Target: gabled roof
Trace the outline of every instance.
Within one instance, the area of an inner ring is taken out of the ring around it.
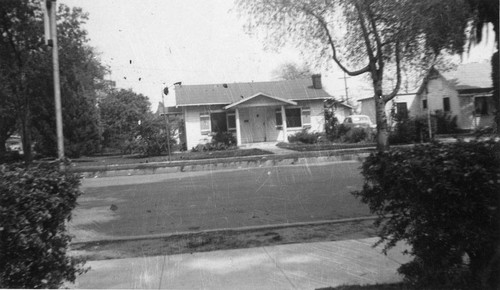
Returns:
[[[228,105],[242,100],[260,93],[277,98],[292,101],[303,100],[328,99],[332,97],[322,89],[314,89],[310,78],[304,79],[282,81],[260,82],[234,83],[222,84],[196,85],[188,85],[176,86],[175,90],[177,106],[210,105]]]
[[[255,94],[254,95],[247,98],[241,99],[240,101],[236,102],[224,107],[226,110],[236,106],[242,103],[248,102],[249,101],[257,97],[262,96],[271,99],[288,104],[293,105],[297,105],[297,103],[293,101],[277,97],[271,96],[260,92]]]

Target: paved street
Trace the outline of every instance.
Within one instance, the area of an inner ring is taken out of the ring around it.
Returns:
[[[201,172],[184,172],[165,174],[86,179],[82,184],[84,195],[79,199],[79,203],[70,226],[72,233],[76,235],[75,241],[82,241],[106,238],[202,230],[325,220],[369,215],[368,208],[353,197],[350,192],[361,187],[362,179],[359,173],[360,162],[352,161],[324,164],[284,166],[280,167]]]

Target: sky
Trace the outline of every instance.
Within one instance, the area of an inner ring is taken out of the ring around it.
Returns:
[[[89,19],[84,27],[88,32],[90,43],[98,52],[102,63],[110,68],[111,72],[107,79],[114,80],[119,88],[131,89],[148,97],[154,111],[162,97],[163,88],[179,81],[186,85],[195,84],[227,83],[272,80],[272,71],[285,62],[294,62],[300,64],[305,62],[300,52],[291,45],[278,51],[265,51],[263,40],[253,35],[245,33],[243,28],[244,20],[239,18],[231,0],[58,0],[71,7],[80,7],[89,14]],[[325,90],[334,96],[345,95],[345,88],[343,75],[339,69],[334,68],[329,71],[314,71],[322,74]],[[480,44],[463,62],[485,61],[493,52],[492,40],[488,43]],[[357,78],[347,78],[347,85],[352,96],[363,79]],[[165,104],[174,105],[174,93],[166,95]]]

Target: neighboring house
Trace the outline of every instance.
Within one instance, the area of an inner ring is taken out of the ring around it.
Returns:
[[[333,98],[322,89],[321,75],[313,75],[312,79],[305,79],[281,81],[202,85],[184,85],[175,87],[176,107],[183,109],[186,134],[186,146],[190,148],[210,141],[212,135],[218,132],[232,132],[236,138],[238,145],[257,142],[269,142],[282,141],[287,142],[289,136],[304,129],[316,132],[324,132],[324,101]],[[336,111],[336,117],[342,120],[351,113],[352,107],[345,105],[339,105]]]
[[[435,69],[431,69],[429,73],[422,83],[417,95],[422,115],[427,113],[427,109],[432,114],[439,110],[450,114],[457,117],[457,128],[462,129],[469,130],[481,127],[492,126],[494,122],[494,116],[495,110],[492,95],[493,88],[491,76],[491,67],[490,63],[470,63],[460,65],[454,70],[450,72],[441,73]]]
[[[390,101],[386,103],[385,110],[389,125],[391,126],[395,121],[391,118],[393,109],[395,114],[400,114],[405,115],[410,117],[414,117],[420,114],[421,110],[418,101],[416,97],[417,96],[416,91],[412,93],[402,93],[397,95]],[[374,125],[376,124],[375,101],[373,97],[358,99],[358,102],[360,102],[359,109],[359,114],[368,116]]]

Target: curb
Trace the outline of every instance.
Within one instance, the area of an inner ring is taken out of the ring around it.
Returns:
[[[80,173],[84,178],[152,174],[198,171],[225,169],[233,169],[267,167],[285,165],[304,164],[318,162],[329,162],[336,161],[357,160],[365,158],[370,153],[376,150],[373,146],[364,148],[344,149],[329,151],[317,151],[301,152],[285,154],[259,155],[239,157],[178,161],[114,165],[79,167],[69,169],[75,173]]]
[[[242,232],[260,230],[267,230],[303,226],[308,226],[354,222],[361,221],[374,220],[378,218],[377,216],[366,216],[364,217],[349,218],[333,220],[327,220],[308,222],[301,222],[284,224],[268,225],[250,226],[235,228],[212,229],[199,231],[190,231],[171,233],[149,235],[129,236],[86,241],[72,242],[71,245],[76,245],[100,243],[122,242],[153,239],[158,239],[172,237],[187,236],[211,233],[234,232]]]

